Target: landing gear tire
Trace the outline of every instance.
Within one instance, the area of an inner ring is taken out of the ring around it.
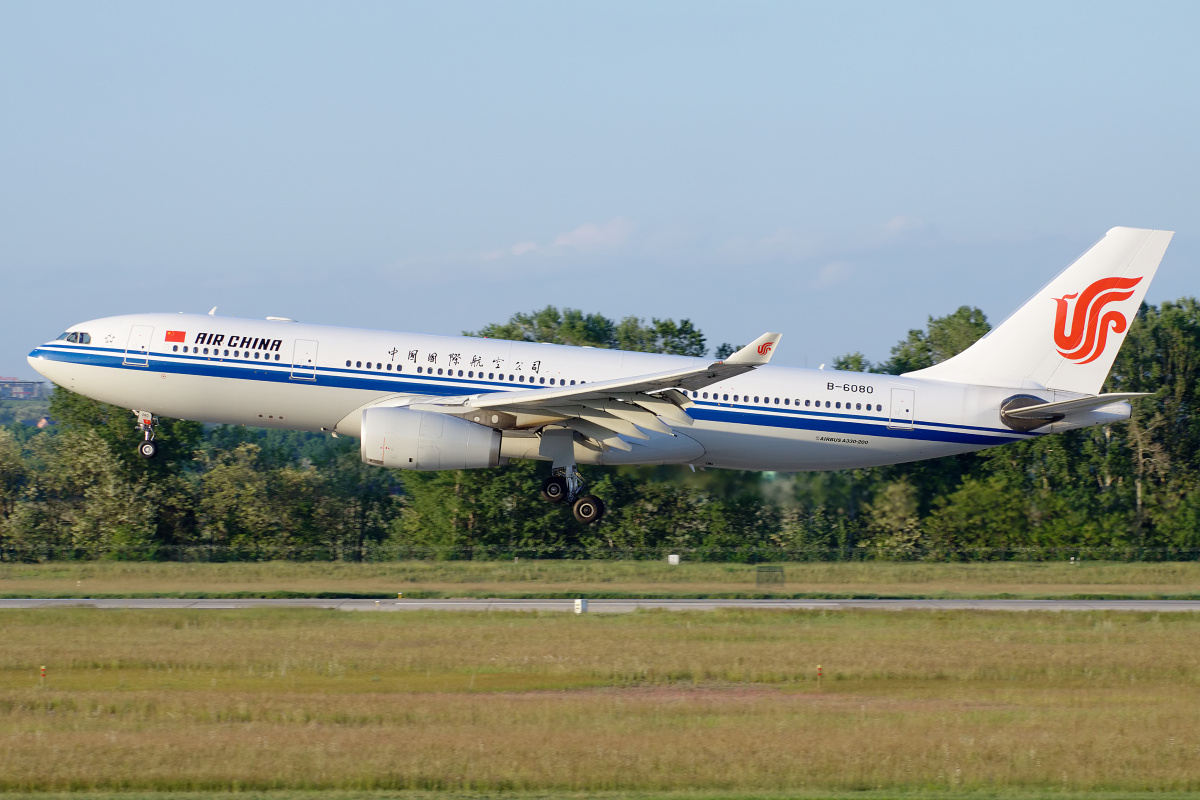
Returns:
[[[142,458],[149,459],[155,458],[159,449],[157,444],[152,440],[147,440],[142,442],[138,446],[138,453]]]
[[[590,524],[598,522],[603,517],[605,509],[604,503],[597,497],[590,495],[586,495],[576,500],[573,506],[573,514],[577,521],[584,524]]]
[[[568,494],[568,484],[566,478],[559,476],[552,476],[543,483],[541,490],[541,495],[542,499],[548,502],[556,503],[564,501]]]

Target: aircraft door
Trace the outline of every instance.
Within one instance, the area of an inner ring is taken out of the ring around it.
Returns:
[[[301,380],[316,381],[316,363],[318,347],[318,342],[314,340],[295,340],[294,353],[290,378],[294,380]]]
[[[131,328],[123,363],[130,366],[148,366],[148,357],[149,349],[154,330],[154,326],[142,325],[135,325]]]
[[[891,391],[891,403],[888,428],[912,430],[914,425],[915,390],[894,387]]]

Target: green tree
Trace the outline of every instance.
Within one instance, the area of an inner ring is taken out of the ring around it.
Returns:
[[[464,335],[520,341],[551,343],[703,357],[706,352],[705,337],[689,320],[653,319],[648,325],[635,316],[626,317],[618,323],[599,314],[584,314],[579,310],[567,308],[561,311],[552,305],[538,311],[514,314],[507,323],[487,325],[475,332],[464,332]]]
[[[917,489],[907,477],[883,485],[877,490],[872,500],[866,504],[865,522],[868,538],[862,544],[872,548],[885,557],[903,557],[916,555],[922,547],[922,534]]]
[[[929,538],[929,546],[936,551],[956,557],[969,557],[971,548],[1010,548],[1028,546],[1030,542],[1026,500],[1019,487],[1011,485],[1000,476],[985,479],[967,478],[955,491],[939,500],[936,508],[923,523]]]
[[[226,553],[243,558],[278,558],[311,557],[321,536],[314,525],[320,493],[320,477],[314,469],[290,466],[271,469],[259,462],[260,450],[256,444],[242,443],[231,451],[219,453],[206,467],[201,477],[199,504],[199,544],[213,549],[216,554]]]
[[[463,332],[467,336],[471,336],[529,342],[542,342],[567,345],[599,347],[604,348],[611,347],[616,337],[616,327],[612,320],[598,314],[586,314],[576,309],[566,308],[560,312],[554,305],[531,313],[516,313],[505,323],[495,323],[487,325],[475,332]]]
[[[69,430],[57,436],[43,435],[32,440],[32,459],[41,466],[13,510],[7,524],[9,543],[28,557],[121,558],[149,558],[155,556],[156,501],[160,498],[146,476],[130,479],[128,471],[106,441],[95,430]]]
[[[855,352],[835,357],[832,366],[833,369],[841,371],[864,372],[870,372],[874,371],[872,363],[860,352]]]
[[[892,348],[890,359],[877,367],[874,371],[891,374],[901,374],[925,368],[944,361],[964,350],[988,332],[991,328],[983,312],[976,308],[962,306],[950,315],[937,318],[929,316],[925,330],[914,329],[909,331],[906,339]]]
[[[125,458],[125,454],[134,454],[143,434],[137,428],[135,415],[129,410],[100,402],[57,386],[50,399],[50,415],[63,431],[91,430],[109,445],[112,452],[121,456],[121,463],[131,477],[158,477],[183,471],[190,466],[196,450],[204,436],[203,426],[198,422],[160,418],[155,430],[156,440],[160,445],[160,452],[155,459]]]

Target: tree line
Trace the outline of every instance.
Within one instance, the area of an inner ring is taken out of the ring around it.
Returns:
[[[1196,412],[1200,360],[1200,306],[1189,298],[1140,308],[1104,390],[1153,393],[1136,402],[1130,421],[1033,439],[973,454],[870,469],[792,474],[708,470],[693,473],[685,467],[581,467],[592,491],[606,501],[610,512],[598,526],[579,526],[562,508],[536,499],[549,465],[522,461],[494,470],[405,473],[370,467],[359,461],[357,441],[313,434],[163,419],[157,430],[161,456],[148,462],[134,455],[138,435],[130,412],[57,389],[48,408],[54,424],[40,429],[24,418],[0,427],[0,560],[96,559],[193,559],[200,560],[574,557],[649,558],[676,552],[693,559],[750,561],[824,559],[1032,559],[1078,556],[1131,559],[1196,558],[1200,553],[1200,425]],[[691,321],[622,319],[550,307],[483,328],[471,335],[703,356],[708,343]],[[983,312],[965,307],[908,332],[882,364],[871,364],[858,352],[837,358],[835,369],[898,374],[938,363],[961,351],[990,329]],[[736,349],[723,343],[717,357]]]

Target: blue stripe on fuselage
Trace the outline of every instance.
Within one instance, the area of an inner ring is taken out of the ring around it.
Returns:
[[[108,348],[56,346],[36,348],[28,355],[55,361],[118,369],[258,381],[418,395],[446,396],[539,388],[536,384],[514,384],[466,377],[383,373],[358,369],[317,367],[318,380],[293,378],[291,363],[172,354],[149,353],[147,365],[125,364],[125,350]],[[799,409],[763,408],[694,400],[688,414],[697,420],[757,426],[986,446],[1033,437],[1040,434],[916,420],[913,429],[889,428],[888,417],[808,411]]]

